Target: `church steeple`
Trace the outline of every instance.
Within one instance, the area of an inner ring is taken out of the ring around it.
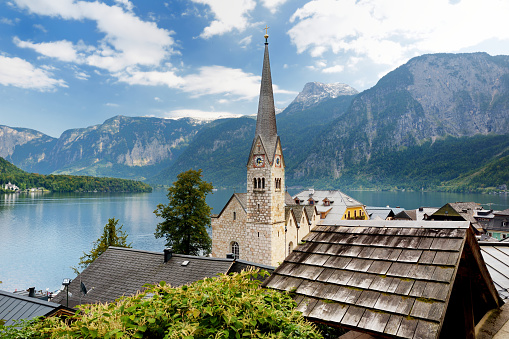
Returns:
[[[275,111],[270,66],[268,47],[268,35],[266,31],[265,38],[265,48],[262,73],[262,77],[260,91],[255,139],[260,136],[268,157],[268,161],[272,163],[275,151],[277,140],[277,131]],[[268,27],[265,28],[267,31]]]

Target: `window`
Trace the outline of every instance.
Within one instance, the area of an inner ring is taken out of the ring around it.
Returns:
[[[234,210],[233,215],[233,220],[236,220],[236,213]]]
[[[261,179],[259,178],[257,179],[258,183],[258,187],[256,188],[262,188],[261,183]]]
[[[507,227],[508,226],[508,222],[507,221],[503,221],[502,224],[503,227]]]
[[[231,247],[231,251],[233,254],[235,259],[239,259],[240,253],[239,246],[237,242],[232,242]]]
[[[348,217],[346,218],[350,219],[351,217],[351,213],[352,212],[348,211]]]
[[[253,185],[254,189],[257,189],[258,188],[257,184],[257,180],[255,177],[253,180]]]
[[[266,188],[265,187],[265,178],[262,178],[262,189]]]
[[[292,252],[293,248],[293,242],[290,242],[288,246],[288,254],[290,254]]]
[[[354,210],[354,217],[356,220],[357,216],[357,212],[358,211]]]

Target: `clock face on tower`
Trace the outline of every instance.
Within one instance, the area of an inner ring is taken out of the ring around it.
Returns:
[[[264,155],[255,155],[253,160],[254,164],[254,167],[264,167]]]

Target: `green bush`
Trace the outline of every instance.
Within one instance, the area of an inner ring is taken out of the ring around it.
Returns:
[[[322,338],[318,329],[311,323],[307,322],[295,308],[295,303],[288,294],[258,287],[260,283],[256,278],[260,272],[253,270],[231,275],[221,275],[217,278],[209,278],[174,289],[163,282],[155,286],[150,286],[143,292],[131,297],[126,297],[110,304],[84,305],[80,307],[81,312],[67,321],[56,318],[49,318],[34,325],[39,334],[31,338],[252,338]]]

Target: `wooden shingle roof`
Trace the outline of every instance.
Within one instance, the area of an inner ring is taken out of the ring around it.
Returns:
[[[482,261],[479,249],[471,249],[475,238],[468,222],[390,221],[345,221],[336,224],[316,226],[305,239],[306,243],[296,248],[264,283],[264,287],[290,291],[298,304],[298,310],[310,320],[382,336],[398,338],[438,338],[442,327],[462,256],[475,261]],[[485,311],[498,305],[500,301],[484,263],[470,266],[479,268],[483,283],[476,292],[491,303],[478,308]],[[473,255],[464,255],[466,246]],[[483,316],[475,314],[476,319]]]

